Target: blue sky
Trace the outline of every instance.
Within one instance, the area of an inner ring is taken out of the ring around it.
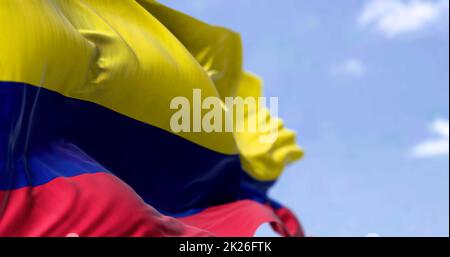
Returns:
[[[343,1],[307,0],[221,0],[165,0],[160,2],[210,23],[225,26],[241,33],[244,43],[245,68],[265,78],[265,95],[279,97],[279,113],[289,127],[298,132],[298,142],[307,152],[303,160],[289,167],[270,194],[282,201],[298,214],[308,234],[318,236],[365,236],[370,233],[386,236],[449,236],[449,124],[449,30],[448,0],[347,0]],[[258,235],[271,235],[268,229],[262,228]]]

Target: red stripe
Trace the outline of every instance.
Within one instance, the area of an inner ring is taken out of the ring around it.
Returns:
[[[106,173],[98,173],[94,174],[86,174],[69,178],[57,178],[42,186],[30,187],[7,191],[0,191],[0,236],[63,236],[76,234],[80,236],[209,236],[210,234],[199,229],[188,226],[177,220],[163,215],[145,203],[130,187],[114,176]]]
[[[305,235],[304,231],[300,223],[294,214],[287,208],[283,207],[278,209],[273,209],[273,210],[277,216],[281,221],[281,223],[272,223],[272,228],[278,233],[283,236],[296,237],[304,237]]]
[[[293,214],[286,207],[276,210],[251,200],[244,200],[209,208],[197,214],[177,220],[160,214],[157,210],[148,205],[126,184],[116,177],[107,173],[96,173],[86,174],[68,178],[57,178],[44,185],[33,187],[26,187],[8,191],[0,190],[0,236],[57,236],[76,235],[88,237],[93,236],[123,236],[127,237],[144,236],[209,236],[213,235],[229,237],[248,237],[253,236],[257,229],[264,223],[271,223],[273,228],[282,235],[289,236],[303,236],[300,225]]]
[[[272,227],[279,233],[286,236],[302,236],[300,225],[292,213],[288,212],[284,208],[280,209],[275,212],[272,208],[250,200],[243,200],[227,204],[209,208],[197,214],[181,219],[184,223],[209,231],[218,236],[227,237],[249,237],[253,236],[258,228],[265,223],[271,223]]]

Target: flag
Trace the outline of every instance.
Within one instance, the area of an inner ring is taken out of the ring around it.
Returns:
[[[281,120],[271,117],[267,109],[245,111],[245,121],[269,120],[277,127],[278,138],[272,143],[261,143],[257,137],[272,132],[174,132],[169,125],[174,111],[169,106],[174,98],[182,96],[192,102],[194,89],[201,90],[201,98],[261,97],[262,81],[242,68],[242,45],[238,34],[225,28],[209,25],[153,1],[124,1],[102,0],[70,1],[19,1],[7,0],[0,4],[0,122],[0,236],[252,236],[261,224],[270,222],[276,231],[285,236],[303,236],[302,227],[290,210],[267,197],[267,192],[281,174],[286,165],[300,158],[303,152],[295,143],[295,134],[284,127]]]

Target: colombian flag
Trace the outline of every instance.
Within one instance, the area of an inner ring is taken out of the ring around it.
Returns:
[[[271,144],[258,142],[259,132],[173,133],[169,124],[174,111],[169,108],[171,99],[180,95],[192,100],[192,89],[201,89],[202,97],[257,97],[261,95],[261,80],[242,69],[242,48],[239,35],[225,28],[209,25],[150,0],[2,0],[0,4],[0,236],[252,236],[261,224],[269,222],[276,231],[285,236],[303,236],[301,226],[292,213],[280,204],[268,198],[267,193],[287,164],[300,158],[303,151],[295,144],[295,134],[284,127],[282,121],[271,117],[268,111],[246,110],[245,119],[251,121],[274,120],[278,130],[278,139]]]

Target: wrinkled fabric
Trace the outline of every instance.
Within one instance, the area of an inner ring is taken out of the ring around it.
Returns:
[[[201,89],[201,99],[212,97],[261,97],[262,81],[242,69],[242,48],[239,35],[227,29],[209,25],[153,1],[73,0],[24,1],[4,0],[0,5],[0,236],[236,236],[252,236],[261,224],[269,222],[278,233],[287,236],[303,236],[303,231],[296,217],[285,207],[270,199],[267,194],[288,163],[300,159],[304,152],[295,144],[295,133],[285,128],[281,120],[270,116],[268,109],[246,111],[245,120],[255,121],[268,120],[277,128],[279,138],[271,144],[263,144],[256,139],[269,132],[252,132],[174,133],[169,126],[173,111],[169,107],[173,97],[183,96],[192,101],[194,89]]]

